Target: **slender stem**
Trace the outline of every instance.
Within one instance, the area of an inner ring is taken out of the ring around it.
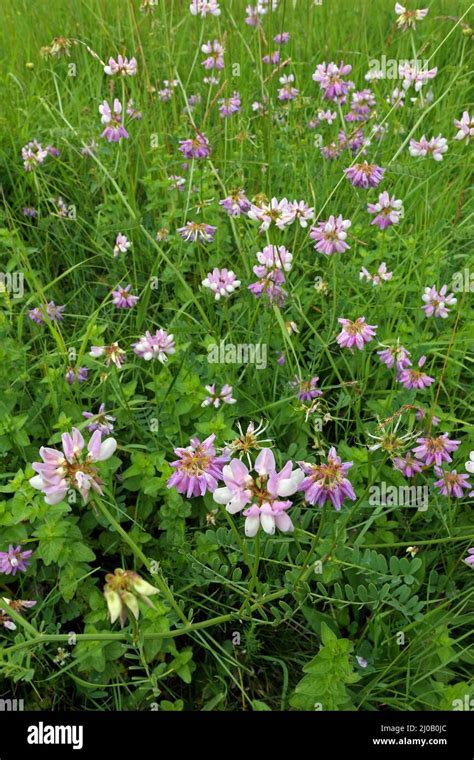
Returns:
[[[151,569],[151,562],[145,555],[129,534],[125,531],[112,514],[104,503],[102,499],[96,498],[95,501],[99,509],[114,529],[131,549],[134,554],[144,565],[153,577],[156,584],[180,619],[186,625],[190,625],[190,622],[181,608],[176,601],[166,581],[160,572],[153,572]]]

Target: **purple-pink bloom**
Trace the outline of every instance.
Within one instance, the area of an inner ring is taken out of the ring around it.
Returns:
[[[104,71],[107,75],[112,76],[116,74],[123,76],[134,76],[137,72],[137,62],[134,57],[129,61],[127,57],[123,57],[122,55],[118,55],[116,62],[111,56],[109,59],[108,65],[104,66]]]
[[[384,169],[375,164],[369,164],[366,160],[362,163],[357,163],[350,167],[344,170],[346,176],[354,187],[362,187],[366,189],[370,187],[377,187],[383,178],[384,173]]]
[[[247,507],[243,513],[246,518],[245,525],[245,534],[249,537],[254,537],[261,527],[267,534],[274,535],[276,528],[283,532],[290,532],[295,529],[287,511],[292,505],[292,501],[284,498],[295,494],[305,474],[298,468],[293,470],[293,464],[290,459],[278,473],[273,453],[270,448],[263,448],[257,456],[254,466],[257,477],[251,475],[246,465],[238,459],[233,459],[223,468],[222,477],[226,486],[214,490],[213,499],[225,507],[230,514],[235,514]]]
[[[231,97],[218,100],[219,106],[219,111],[221,118],[227,118],[231,116],[235,113],[240,112],[241,108],[241,102],[239,93],[236,90]]]
[[[472,568],[474,568],[474,547],[469,549],[468,550],[468,556],[463,560],[466,564]]]
[[[15,548],[10,544],[7,552],[0,552],[0,572],[7,575],[10,574],[14,576],[18,571],[26,571],[29,564],[27,560],[32,556],[32,550],[21,551],[21,545],[19,545]]]
[[[395,365],[398,372],[411,366],[410,351],[409,351],[397,342],[397,345],[393,346],[389,346],[378,352],[377,353],[383,363],[391,370]]]
[[[192,0],[190,7],[190,11],[192,15],[196,16],[200,15],[202,19],[209,14],[215,16],[219,16],[221,12],[217,0]]]
[[[360,279],[365,279],[369,282],[372,282],[373,286],[377,286],[383,281],[388,281],[392,279],[393,273],[387,271],[387,266],[385,262],[382,262],[378,268],[377,272],[373,275],[363,266],[359,274]]]
[[[413,452],[416,458],[422,461],[424,465],[428,466],[435,465],[439,467],[444,462],[451,462],[453,458],[449,455],[456,451],[460,445],[460,441],[449,439],[447,432],[438,436],[428,436],[417,439],[418,446],[413,448]]]
[[[118,257],[120,253],[125,253],[128,251],[132,244],[124,234],[118,232],[115,242],[113,252],[114,256]]]
[[[385,191],[379,195],[378,202],[374,204],[370,203],[367,206],[368,212],[376,215],[370,224],[377,225],[380,229],[384,229],[392,225],[398,224],[404,212],[403,203],[400,199],[396,199],[394,195],[390,197],[389,192]]]
[[[221,269],[215,267],[213,271],[208,273],[206,278],[202,281],[202,285],[212,291],[216,300],[220,300],[221,297],[227,297],[239,287],[241,283],[236,277],[234,272],[225,268]]]
[[[274,196],[269,203],[263,203],[259,206],[252,204],[248,214],[249,219],[261,222],[260,231],[263,232],[268,230],[273,221],[279,229],[283,229],[288,223],[288,202],[285,197],[280,201]]]
[[[332,214],[326,222],[318,222],[318,226],[311,228],[310,234],[310,238],[316,241],[315,250],[325,254],[330,255],[336,252],[341,253],[350,248],[346,241],[347,237],[347,231],[351,225],[351,221],[347,219],[343,219],[342,215],[336,217]]]
[[[458,131],[456,134],[454,139],[459,140],[466,140],[467,145],[474,136],[474,118],[470,118],[468,111],[464,111],[460,120],[454,120],[454,124]]]
[[[85,427],[91,434],[97,430],[99,430],[103,436],[112,432],[114,428],[113,422],[117,419],[111,415],[106,413],[104,402],[99,406],[99,411],[96,415],[88,411],[83,411],[82,416],[86,419],[93,420]]]
[[[401,30],[414,29],[416,28],[416,21],[424,19],[428,13],[429,9],[424,9],[408,10],[398,2],[395,5],[395,12],[398,17],[396,20],[397,25]]]
[[[274,42],[281,45],[285,44],[289,41],[290,37],[290,33],[286,32],[284,32],[277,34],[274,38]]]
[[[194,221],[188,221],[185,226],[178,228],[177,232],[185,241],[190,242],[208,243],[213,242],[215,233],[217,228],[209,224],[193,222]]]
[[[216,38],[213,42],[209,41],[201,47],[202,52],[206,54],[207,58],[201,63],[207,71],[216,68],[214,69],[220,70],[224,68],[224,48]]]
[[[318,64],[311,78],[318,83],[323,92],[323,97],[327,99],[343,103],[349,90],[353,86],[351,82],[344,79],[352,70],[352,66],[341,62],[338,67],[333,61],[326,65],[325,61],[321,64]]]
[[[339,511],[344,500],[348,498],[354,501],[356,496],[352,485],[346,476],[353,463],[349,462],[343,463],[341,459],[337,454],[335,447],[331,447],[327,457],[327,463],[318,465],[309,463],[301,462],[300,466],[306,476],[298,489],[304,492],[306,501],[311,505],[323,506],[326,501],[330,500],[334,508]]]
[[[58,322],[62,320],[65,307],[64,305],[58,306],[55,305],[54,301],[49,301],[46,307],[46,314],[52,322]],[[46,320],[45,312],[40,306],[27,312],[30,319],[38,324],[44,323]]]
[[[318,397],[322,396],[323,392],[317,386],[319,381],[319,377],[313,377],[309,380],[302,380],[296,376],[295,379],[290,382],[290,386],[297,392],[298,399],[302,402],[309,402]]]
[[[219,408],[221,404],[227,404],[231,405],[236,403],[236,399],[234,399],[232,395],[233,389],[229,384],[224,384],[222,387],[220,392],[217,392],[215,383],[211,385],[206,385],[205,388],[209,395],[204,400],[200,406],[205,407],[212,405],[215,408]]]
[[[447,318],[449,314],[449,310],[447,307],[456,304],[457,300],[452,293],[447,293],[448,286],[445,283],[438,292],[435,286],[430,287],[426,287],[422,299],[426,304],[422,307],[427,317],[432,317]]]
[[[87,368],[83,367],[76,368],[71,366],[69,366],[66,371],[65,376],[66,382],[71,386],[76,383],[82,383],[86,381],[88,377],[89,371]]]
[[[242,189],[238,189],[231,192],[229,196],[218,202],[227,212],[231,217],[239,217],[243,214],[247,214],[251,207],[251,203],[246,196],[244,191]]]
[[[28,218],[37,218],[38,216],[38,212],[36,208],[32,207],[23,207],[22,210],[23,215]]]
[[[464,496],[463,489],[469,490],[472,487],[468,480],[468,475],[464,474],[458,474],[456,470],[448,471],[444,471],[439,466],[435,467],[435,472],[439,479],[435,481],[434,486],[439,488],[442,495],[450,497],[461,498]]]
[[[281,286],[285,283],[286,279],[283,272],[290,272],[292,265],[292,254],[283,246],[278,246],[268,245],[262,251],[257,253],[257,259],[259,264],[253,267],[253,271],[259,279],[256,283],[249,284],[249,290],[258,298],[266,294],[271,304],[274,299],[279,305],[283,304],[286,297],[286,293]]]
[[[288,75],[283,75],[278,79],[282,87],[278,89],[278,99],[282,101],[290,101],[295,99],[299,93],[299,91],[294,85],[295,79],[293,73]]]
[[[83,451],[85,444],[83,436],[78,429],[72,428],[72,434],[66,433],[61,435],[63,451],[41,446],[39,452],[42,462],[35,462],[31,465],[37,474],[29,480],[31,485],[45,494],[45,503],[52,505],[61,502],[71,488],[78,491],[87,505],[91,489],[102,495],[101,483],[95,463],[109,459],[115,452],[118,443],[113,437],[102,441],[101,431],[97,430],[93,433],[88,443],[86,452]]]
[[[105,361],[107,366],[114,364],[119,370],[125,360],[126,352],[120,348],[118,343],[116,342],[108,346],[91,346],[90,355],[95,358],[99,358],[105,355]]]
[[[212,434],[202,442],[196,437],[191,438],[189,447],[184,448],[178,447],[174,451],[178,458],[170,464],[175,470],[167,482],[168,489],[174,487],[179,493],[184,495],[188,498],[204,495],[207,491],[214,492],[222,475],[223,465],[229,460],[229,456],[225,450],[218,457],[214,446],[215,434]]]
[[[129,135],[122,123],[122,106],[119,99],[115,97],[113,104],[113,110],[105,99],[99,107],[99,111],[101,115],[101,120],[105,127],[100,137],[104,137],[110,142],[119,142],[121,138],[127,139]]]
[[[424,134],[419,141],[412,139],[410,140],[409,149],[410,154],[415,157],[422,157],[431,156],[434,160],[438,162],[443,160],[443,155],[448,149],[447,140],[439,134],[437,137],[433,137],[429,140],[427,140]]]
[[[421,370],[426,361],[426,356],[423,355],[418,362],[418,369],[403,368],[399,373],[397,378],[399,382],[403,384],[405,388],[422,390],[430,386],[434,382],[434,378],[429,376]]]
[[[189,159],[194,158],[207,158],[210,154],[210,146],[208,141],[204,134],[198,132],[194,138],[189,138],[184,140],[180,140],[180,144],[179,149],[185,157]]]
[[[375,337],[377,325],[370,325],[366,324],[365,317],[361,317],[354,321],[339,317],[338,322],[343,325],[341,330],[336,339],[340,347],[353,349],[355,345],[357,349],[362,350],[365,344],[369,342]]]
[[[118,308],[131,308],[136,305],[140,297],[131,294],[131,284],[124,287],[118,285],[116,290],[112,291],[112,301],[114,305]]]
[[[141,336],[138,342],[132,345],[135,353],[136,354],[147,361],[158,359],[163,365],[168,359],[168,355],[175,354],[175,347],[174,336],[162,329],[158,329],[153,336],[148,329],[143,336]]]
[[[395,457],[393,461],[394,463],[394,468],[402,473],[405,477],[410,478],[421,472],[422,472],[422,464],[417,460],[409,453],[404,455],[404,457]]]
[[[35,171],[44,161],[48,154],[48,153],[37,140],[33,140],[23,147],[21,151],[24,167],[26,171]]]

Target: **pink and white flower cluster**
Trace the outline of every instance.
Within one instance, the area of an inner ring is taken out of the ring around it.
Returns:
[[[108,438],[102,441],[102,434],[100,430],[96,430],[91,437],[84,453],[85,440],[77,428],[72,428],[72,434],[65,433],[61,436],[63,449],[62,451],[47,447],[41,447],[39,452],[42,462],[35,462],[31,465],[37,474],[30,479],[30,484],[36,489],[41,490],[44,494],[46,503],[52,505],[61,502],[66,496],[70,488],[78,491],[87,505],[91,490],[102,495],[101,483],[95,463],[109,459],[113,455],[117,447],[117,441],[113,438]]]
[[[272,450],[264,447],[257,456],[254,466],[255,475],[251,474],[248,467],[239,459],[232,459],[229,464],[224,466],[222,476],[225,486],[213,491],[213,498],[219,504],[223,505],[231,515],[243,511],[245,518],[245,534],[249,537],[255,536],[261,527],[267,534],[274,535],[276,528],[284,533],[294,531],[294,526],[287,512],[292,505],[292,501],[286,498],[295,494],[304,478],[304,473],[299,467],[293,469],[293,464],[290,459],[278,473]]]

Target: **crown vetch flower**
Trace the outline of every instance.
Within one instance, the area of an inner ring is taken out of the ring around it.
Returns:
[[[85,410],[81,415],[86,419],[93,420],[85,428],[91,433],[92,433],[99,429],[102,435],[106,435],[112,432],[114,428],[113,422],[115,422],[116,418],[105,412],[105,403],[102,403],[99,408],[99,412],[96,414]]]
[[[435,286],[430,287],[426,287],[422,299],[426,304],[422,307],[427,317],[432,317],[447,318],[449,314],[449,310],[447,307],[456,304],[457,300],[452,293],[447,293],[448,286],[445,283],[438,292]]]
[[[192,221],[188,221],[185,226],[178,228],[177,232],[186,242],[195,242],[208,243],[213,242],[215,233],[217,228],[211,225],[203,223],[199,223]]]
[[[313,377],[309,380],[302,380],[296,376],[295,379],[289,383],[291,387],[296,390],[298,398],[301,402],[309,402],[318,397],[322,396],[323,392],[317,386],[319,381],[319,377]]]
[[[387,346],[382,351],[378,351],[377,353],[383,363],[391,370],[396,364],[396,369],[399,371],[411,366],[410,352],[397,341],[396,346]]]
[[[311,505],[323,506],[326,501],[330,501],[335,509],[339,511],[344,500],[348,498],[354,501],[356,496],[352,485],[346,476],[353,464],[352,462],[343,463],[341,459],[337,454],[335,447],[331,447],[328,454],[326,464],[314,464],[301,462],[300,467],[306,476],[298,489],[304,492],[306,501]]]
[[[41,144],[36,140],[33,140],[23,147],[21,151],[24,167],[26,171],[35,171],[44,161],[48,154],[47,150],[43,148]]]
[[[16,625],[10,617],[6,614],[5,610],[0,608],[0,627],[2,626],[7,629],[10,630],[16,630]]]
[[[342,103],[345,101],[345,97],[353,85],[352,83],[342,78],[348,75],[352,70],[352,66],[341,62],[338,67],[333,61],[326,65],[325,61],[321,64],[318,64],[311,78],[318,83],[323,92],[324,98]]]
[[[301,227],[305,229],[308,225],[308,222],[314,220],[314,208],[310,207],[305,201],[295,201],[288,203],[284,212],[282,221],[285,226],[291,224],[297,220],[299,221]]]
[[[235,404],[237,400],[232,397],[233,388],[228,384],[224,384],[219,392],[216,391],[216,384],[206,385],[205,388],[209,395],[204,400],[200,406],[205,407],[212,405],[215,408],[220,408],[221,403],[230,404]]]
[[[429,10],[428,8],[424,9],[408,10],[398,2],[395,5],[395,12],[398,17],[396,21],[398,27],[402,30],[406,30],[410,28],[415,29],[416,27],[416,22],[425,18]]]
[[[447,140],[439,134],[437,137],[433,137],[429,140],[427,140],[424,134],[419,141],[412,139],[410,140],[409,149],[410,154],[415,157],[422,157],[431,156],[434,160],[438,162],[443,160],[443,155],[448,149]]]
[[[469,460],[465,463],[465,467],[466,471],[472,474],[474,474],[474,451],[471,451],[469,455]]]
[[[439,467],[444,462],[451,462],[453,458],[449,455],[456,451],[460,445],[460,441],[449,439],[448,432],[435,437],[433,436],[422,437],[417,439],[418,446],[413,448],[413,452],[416,458],[420,460],[427,466],[435,465]]]
[[[206,70],[214,69],[220,70],[224,68],[224,48],[216,38],[212,43],[209,41],[201,46],[202,53],[205,53],[207,57],[202,63],[202,64]]]
[[[179,458],[169,464],[176,470],[166,483],[168,488],[174,488],[188,498],[202,496],[208,491],[214,492],[222,475],[222,467],[229,459],[226,449],[218,457],[214,446],[215,434],[212,434],[202,442],[196,437],[190,438],[190,445],[185,448],[177,448],[173,451]]]
[[[472,568],[474,568],[474,547],[469,549],[468,548],[468,553],[467,557],[463,560],[466,564]]]
[[[199,15],[203,18],[207,15],[219,16],[221,12],[217,0],[193,0],[189,7],[191,13],[194,17]]]
[[[278,79],[282,87],[278,89],[278,99],[282,101],[289,101],[295,99],[299,93],[299,91],[294,85],[295,79],[293,73],[288,75],[283,75]]]
[[[240,189],[231,192],[229,196],[218,202],[228,213],[231,217],[239,217],[243,214],[247,214],[251,207],[251,203],[246,196],[244,190]]]
[[[115,241],[114,248],[113,252],[115,257],[119,256],[120,253],[125,253],[128,251],[132,244],[124,234],[118,233]]]
[[[401,457],[395,457],[393,461],[394,465],[394,469],[400,471],[405,477],[410,478],[421,472],[422,472],[422,463],[415,458],[409,453]]]
[[[122,123],[122,106],[119,99],[115,97],[112,109],[105,99],[99,107],[99,111],[101,115],[101,120],[105,127],[100,137],[105,137],[110,142],[119,142],[121,138],[128,139],[129,135]]]
[[[279,229],[283,229],[288,223],[288,202],[285,197],[280,201],[274,196],[269,203],[263,203],[259,205],[252,204],[248,214],[248,218],[261,222],[260,231],[263,232],[268,230],[273,221]]]
[[[0,552],[0,573],[7,574],[16,575],[17,571],[26,571],[29,564],[27,561],[33,554],[32,550],[21,551],[21,545],[18,545],[15,549],[13,545],[9,545],[7,552]]]
[[[474,136],[474,118],[470,118],[468,111],[464,111],[460,120],[454,120],[454,124],[458,131],[456,134],[454,139],[459,140],[466,140],[467,145]]]
[[[338,344],[342,347],[351,349],[355,346],[357,349],[362,350],[365,344],[369,342],[375,337],[377,325],[370,325],[366,324],[365,317],[361,317],[354,321],[344,318],[339,318],[338,322],[343,325],[341,330],[336,339]]]
[[[253,283],[247,288],[258,298],[266,294],[271,304],[274,298],[279,305],[283,304],[286,297],[286,293],[281,286],[287,281],[283,272],[290,272],[292,265],[292,254],[283,246],[276,246],[270,245],[265,247],[262,251],[257,253],[257,257],[259,264],[253,267],[253,271],[259,279],[256,283]]]
[[[125,625],[128,615],[130,611],[137,620],[139,616],[139,608],[138,601],[141,600],[154,610],[154,606],[149,597],[155,594],[160,593],[158,589],[150,584],[141,577],[138,573],[117,568],[114,572],[106,575],[106,583],[104,587],[104,595],[107,603],[111,624],[119,618],[121,627]]]
[[[346,241],[347,237],[347,231],[351,225],[351,221],[347,219],[343,220],[342,215],[336,217],[332,214],[326,222],[318,222],[318,226],[310,228],[310,238],[316,241],[314,248],[318,251],[327,255],[330,255],[336,252],[341,253],[350,248]]]
[[[195,138],[190,138],[180,141],[179,149],[185,158],[191,159],[192,158],[207,158],[210,154],[210,147],[208,139],[201,133],[197,133]]]
[[[241,101],[239,93],[236,90],[231,97],[218,100],[219,106],[219,111],[221,118],[227,118],[231,116],[235,113],[240,112],[241,108]]]
[[[147,330],[143,336],[141,336],[138,342],[132,345],[135,353],[136,354],[147,361],[154,359],[158,359],[163,364],[167,361],[168,355],[175,354],[175,344],[173,335],[160,328],[153,335]]]
[[[46,307],[46,314],[52,322],[60,322],[63,318],[63,313],[65,309],[65,305],[56,305],[53,301],[49,301]],[[36,307],[28,312],[28,315],[31,320],[39,324],[46,322],[45,310],[40,307]]]
[[[450,497],[461,498],[465,495],[463,489],[468,490],[472,487],[468,480],[468,475],[464,474],[458,474],[456,470],[448,471],[444,470],[440,467],[435,467],[435,472],[439,479],[435,481],[434,486],[439,488],[442,495]]]
[[[418,360],[418,369],[403,368],[398,374],[397,380],[403,384],[405,388],[422,390],[430,386],[434,382],[434,378],[429,376],[421,370],[426,361],[426,356],[424,355]]]
[[[290,532],[295,529],[287,511],[293,502],[284,498],[295,494],[305,475],[299,468],[293,469],[293,464],[290,459],[278,474],[273,453],[269,448],[263,448],[255,459],[254,469],[258,476],[253,477],[244,463],[238,459],[233,459],[223,468],[222,477],[226,486],[214,490],[213,499],[225,507],[230,514],[234,514],[248,507],[243,513],[246,518],[245,525],[245,534],[249,537],[254,537],[261,526],[265,533],[273,535],[277,527],[281,532]]]
[[[346,176],[354,187],[362,187],[366,189],[370,187],[375,187],[380,183],[383,178],[385,170],[381,167],[375,164],[369,164],[366,160],[362,163],[357,163],[350,167],[344,170]]]
[[[112,56],[109,59],[108,65],[104,66],[104,71],[107,75],[112,76],[116,74],[123,76],[134,76],[137,72],[137,62],[134,57],[129,61],[127,57],[123,57],[122,55],[118,55],[116,62]]]
[[[32,467],[38,473],[28,481],[35,488],[42,491],[45,495],[45,502],[52,505],[61,502],[65,497],[69,489],[76,489],[81,495],[86,505],[88,501],[91,489],[102,495],[101,483],[95,463],[109,459],[115,452],[118,442],[113,438],[108,438],[102,441],[102,433],[98,429],[93,433],[88,443],[86,452],[83,451],[85,444],[83,436],[78,429],[72,428],[72,434],[67,433],[61,434],[63,451],[47,447],[41,447],[39,453],[43,462],[33,462]]]
[[[381,230],[393,225],[398,224],[404,212],[402,200],[396,199],[394,195],[390,197],[389,192],[385,191],[379,195],[378,202],[374,204],[370,203],[367,206],[368,212],[376,215],[370,224],[378,226]]]
[[[202,282],[203,286],[210,289],[214,294],[215,300],[220,300],[222,297],[227,298],[239,287],[241,283],[236,277],[234,272],[225,268],[221,269],[215,267],[211,273],[210,271]]]
[[[86,381],[88,377],[89,373],[88,369],[84,367],[75,367],[69,366],[66,371],[65,375],[65,379],[68,384],[72,386],[76,383],[82,383]]]
[[[131,308],[136,305],[140,297],[131,294],[131,284],[124,287],[118,285],[116,290],[112,291],[112,301],[114,305],[118,308]]]
[[[369,282],[372,282],[373,286],[377,286],[383,281],[388,281],[392,279],[393,273],[387,271],[387,266],[385,262],[382,262],[378,268],[377,272],[373,275],[363,266],[359,274],[360,279],[365,279]]]
[[[120,348],[118,343],[116,342],[108,346],[91,346],[90,355],[95,358],[98,358],[105,355],[106,365],[109,366],[113,363],[119,370],[125,360],[126,352]]]

